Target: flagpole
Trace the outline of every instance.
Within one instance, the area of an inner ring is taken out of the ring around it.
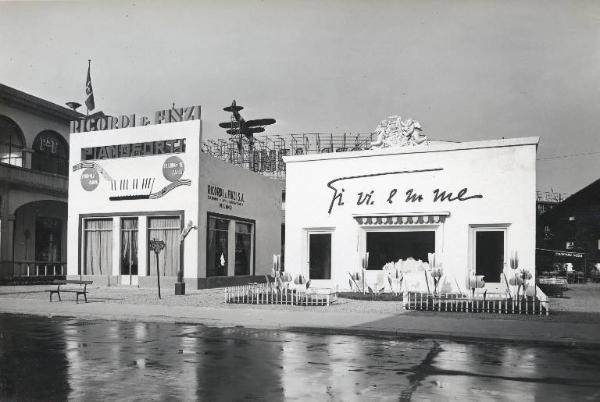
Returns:
[[[88,75],[89,77],[91,66],[91,59],[88,59]],[[89,115],[89,108],[86,101],[86,119]],[[87,82],[86,80],[86,84],[87,86]]]

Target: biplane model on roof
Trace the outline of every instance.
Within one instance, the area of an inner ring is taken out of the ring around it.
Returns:
[[[236,105],[236,101],[234,99],[231,105],[222,109],[233,114],[230,122],[223,122],[219,124],[220,127],[225,128],[227,133],[233,135],[240,134],[252,141],[254,133],[265,132],[264,126],[273,124],[277,121],[271,118],[255,119],[246,121],[239,113],[244,107]]]

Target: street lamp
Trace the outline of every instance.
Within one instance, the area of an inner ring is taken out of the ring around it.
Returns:
[[[180,234],[180,255],[182,259],[180,262],[177,278],[177,283],[175,283],[175,295],[185,295],[185,283],[183,280],[183,247],[184,241],[187,236],[192,229],[197,229],[197,226],[193,225],[193,222],[190,220]]]
[[[76,111],[81,105],[81,104],[77,102],[72,101],[70,102],[66,102],[66,105],[69,106],[72,110]]]

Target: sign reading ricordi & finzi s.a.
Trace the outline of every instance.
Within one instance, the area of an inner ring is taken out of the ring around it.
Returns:
[[[213,201],[218,202],[220,208],[230,210],[235,206],[243,206],[244,202],[244,194],[245,193],[229,189],[225,189],[217,185],[208,184],[207,192],[208,196],[208,199]]]

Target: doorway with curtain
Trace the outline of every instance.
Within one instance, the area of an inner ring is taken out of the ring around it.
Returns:
[[[138,250],[138,218],[121,218],[121,251],[120,255],[121,267],[120,272],[122,285],[138,285],[138,258],[137,254]]]

